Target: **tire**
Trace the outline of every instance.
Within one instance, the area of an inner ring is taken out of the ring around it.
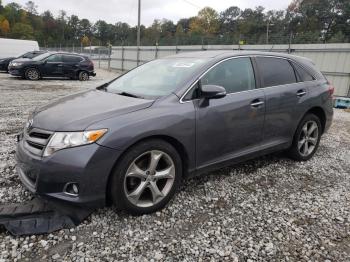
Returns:
[[[29,68],[25,70],[25,74],[24,75],[25,79],[33,81],[39,80],[40,78],[40,71],[38,69],[34,68]]]
[[[81,81],[85,81],[89,80],[89,75],[87,71],[80,71],[78,75],[78,79]]]
[[[288,155],[293,159],[299,161],[306,161],[310,159],[314,155],[318,148],[322,132],[320,119],[316,115],[312,114],[307,114],[300,122],[293,138],[293,142],[291,146],[288,151]]]
[[[179,187],[182,175],[182,163],[181,158],[175,148],[165,141],[158,139],[151,139],[139,143],[129,149],[121,158],[114,170],[110,179],[109,192],[112,201],[118,210],[122,210],[134,215],[139,215],[151,213],[161,209],[169,202]],[[155,161],[150,161],[152,157]]]

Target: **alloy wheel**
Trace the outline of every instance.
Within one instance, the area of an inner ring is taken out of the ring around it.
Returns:
[[[129,165],[124,180],[124,191],[128,200],[133,204],[139,207],[150,207],[158,203],[168,195],[172,188],[175,178],[175,167],[174,162],[170,156],[163,151],[155,150],[151,150],[140,155]]]
[[[87,81],[88,79],[88,74],[85,72],[84,71],[81,75],[81,80],[83,81]]]
[[[313,153],[313,152],[317,146],[319,133],[318,126],[316,122],[312,120],[306,122],[303,126],[301,131],[300,134],[298,142],[298,148],[299,152],[302,156],[306,157]]]
[[[37,80],[39,78],[39,74],[37,70],[33,69],[29,69],[27,72],[27,77],[31,80]]]

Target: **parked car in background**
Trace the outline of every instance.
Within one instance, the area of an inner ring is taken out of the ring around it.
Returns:
[[[12,57],[4,58],[0,59],[0,71],[8,71],[8,67],[10,62],[16,59],[24,58],[28,58],[31,59],[39,55],[48,52],[46,51],[30,51],[32,52],[27,52],[18,57]]]
[[[44,77],[64,77],[74,79],[78,79],[82,81],[88,80],[90,76],[95,76],[94,65],[92,61],[86,56],[81,55],[73,53],[51,52],[47,52],[31,59],[27,58],[22,58],[11,61],[8,68],[10,74],[16,76],[20,76],[26,79],[31,80],[38,80]]]
[[[171,199],[183,178],[208,172],[212,170],[276,151],[286,150],[292,159],[303,161],[310,159],[316,152],[322,135],[330,127],[333,115],[332,100],[334,88],[309,60],[295,56],[276,53],[220,51],[207,51],[179,54],[146,63],[106,84],[92,90],[62,98],[35,110],[29,118],[23,134],[18,136],[18,145],[16,153],[18,173],[23,184],[31,191],[42,196],[59,199],[79,205],[103,206],[110,200],[119,208],[134,214],[150,213],[162,208]]]

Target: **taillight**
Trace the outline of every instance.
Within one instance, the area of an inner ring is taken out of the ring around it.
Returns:
[[[331,97],[333,97],[333,96],[335,89],[333,85],[329,83],[328,91]]]

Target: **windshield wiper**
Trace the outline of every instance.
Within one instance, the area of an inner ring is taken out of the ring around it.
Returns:
[[[117,93],[117,94],[130,97],[137,98],[143,98],[143,97],[130,93],[126,92],[122,91],[124,92]]]

